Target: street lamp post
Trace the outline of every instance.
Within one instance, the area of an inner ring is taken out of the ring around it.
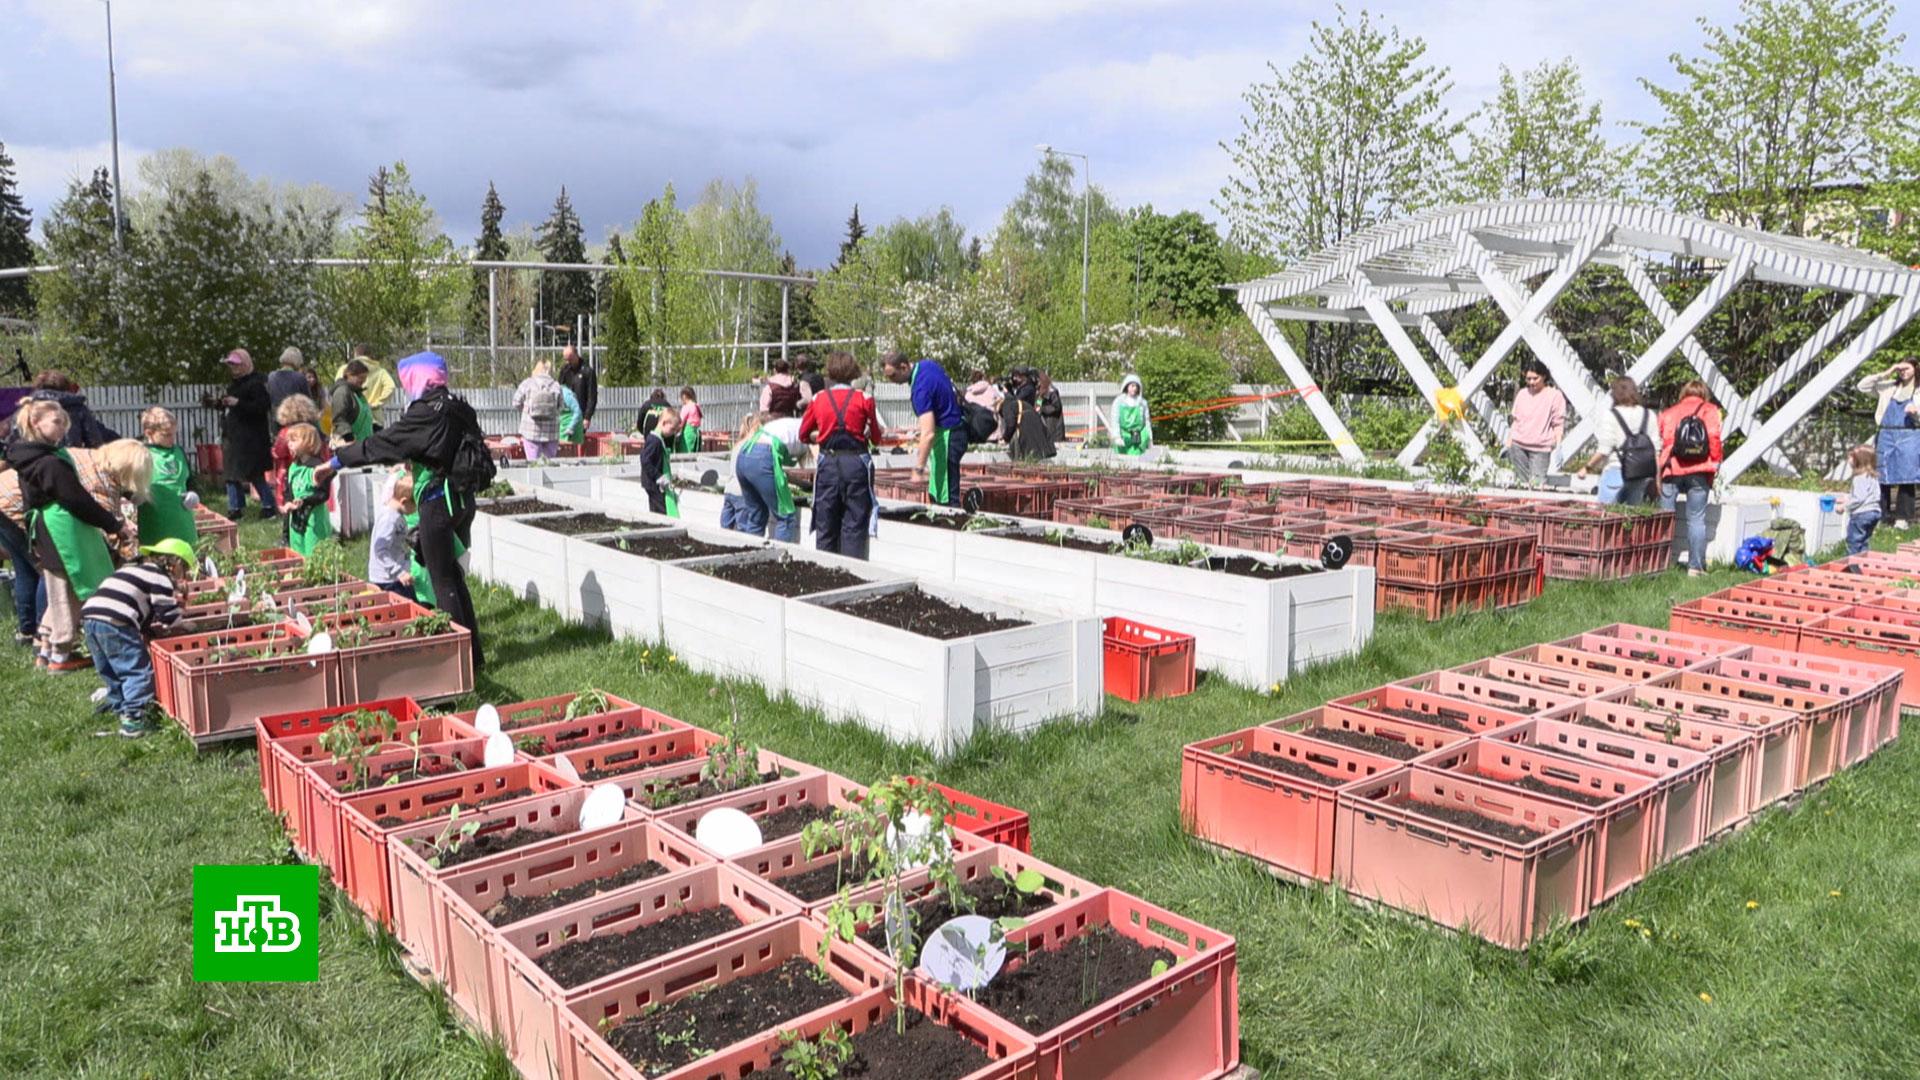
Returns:
[[[112,208],[114,216],[114,237],[116,254],[124,254],[122,195],[117,127],[117,91],[114,67],[111,12],[111,0],[103,0],[106,11],[106,27],[109,75],[111,158],[113,191]]]
[[[1083,161],[1083,247],[1082,270],[1082,294],[1081,299],[1083,334],[1088,329],[1088,307],[1090,248],[1090,160],[1087,154],[1057,149],[1048,144],[1040,144],[1036,147],[1044,154],[1077,157]]]

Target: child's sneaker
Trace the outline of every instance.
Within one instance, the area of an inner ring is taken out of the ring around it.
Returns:
[[[49,652],[46,662],[46,670],[53,674],[62,674],[93,667],[89,658],[75,654],[56,652]]]
[[[121,716],[118,734],[125,738],[141,738],[154,732],[157,726],[144,714],[136,716]]]

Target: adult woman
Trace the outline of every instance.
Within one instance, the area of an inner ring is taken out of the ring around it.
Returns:
[[[409,464],[418,516],[418,550],[436,605],[469,631],[475,672],[483,666],[481,637],[465,575],[457,559],[469,538],[474,512],[474,492],[462,490],[449,480],[462,445],[481,443],[484,438],[472,406],[449,391],[445,361],[436,354],[422,351],[399,361],[399,381],[410,402],[400,419],[366,439],[337,448],[334,457],[316,472],[315,481],[323,484],[341,468],[373,464]]]
[[[231,380],[224,394],[212,402],[223,410],[221,424],[223,464],[229,515],[237,521],[245,509],[247,487],[251,486],[259,498],[263,519],[277,516],[277,507],[266,475],[271,464],[271,442],[268,431],[270,400],[265,376],[255,370],[249,354],[243,349],[235,349],[223,359],[231,374]]]
[[[1660,414],[1661,446],[1659,456],[1662,508],[1675,511],[1679,498],[1684,496],[1689,576],[1705,574],[1707,535],[1707,509],[1713,482],[1723,456],[1720,413],[1703,381],[1693,380],[1683,385],[1679,401]]]
[[[1113,400],[1109,415],[1109,425],[1115,453],[1128,456],[1139,456],[1152,446],[1152,432],[1149,405],[1144,397],[1142,380],[1136,375],[1129,374],[1123,379],[1121,393]]]
[[[786,478],[786,469],[796,463],[795,449],[784,436],[791,433],[794,444],[798,442],[799,421],[791,417],[780,418],[768,413],[759,413],[757,426],[734,450],[735,473],[740,482],[744,513],[736,519],[738,530],[762,536],[771,522],[773,540],[786,543],[798,543],[800,517]]]
[[[1056,445],[1065,441],[1067,436],[1062,399],[1048,371],[1041,371],[1038,377],[1036,392],[1036,406],[1049,437]]]
[[[989,380],[987,371],[983,368],[976,368],[971,373],[971,381],[963,395],[965,401],[984,408],[998,416],[1000,406],[1005,397],[1003,389]],[[992,439],[997,440],[1003,438],[1006,430],[1003,424],[997,424]]]
[[[813,500],[813,522],[816,549],[865,560],[869,550],[869,525],[873,510],[871,448],[883,435],[873,400],[852,386],[862,372],[852,355],[838,351],[828,354],[826,365],[828,388],[813,396],[800,422],[799,438],[819,444]]]
[[[682,453],[698,453],[702,447],[700,434],[703,421],[703,413],[698,403],[696,393],[691,386],[685,386],[679,391],[682,403],[679,410],[680,430],[676,449]]]
[[[1010,458],[1017,460],[1041,460],[1055,457],[1056,447],[1036,404],[1038,396],[1037,382],[1029,369],[1016,368],[1014,373],[1019,382],[1001,402],[998,418]]]
[[[1609,387],[1613,406],[1597,417],[1595,423],[1596,452],[1580,467],[1581,476],[1596,469],[1602,470],[1597,499],[1601,504],[1640,505],[1649,501],[1650,488],[1657,474],[1657,451],[1653,440],[1659,431],[1649,411],[1643,406],[1639,387],[1631,379],[1623,376],[1613,379]]]
[[[1530,359],[1522,363],[1523,388],[1516,395],[1506,445],[1508,456],[1522,485],[1536,487],[1544,484],[1553,451],[1564,437],[1567,404],[1564,394],[1551,384],[1545,366],[1538,359]]]
[[[559,382],[552,377],[550,361],[542,359],[535,364],[529,377],[521,382],[514,393],[511,404],[521,415],[518,432],[524,446],[526,459],[530,461],[557,458],[561,415],[564,407],[564,395]]]
[[[1860,392],[1877,394],[1876,419],[1878,434],[1876,442],[1883,518],[1892,520],[1892,528],[1906,530],[1914,517],[1916,484],[1920,482],[1920,401],[1916,401],[1916,363],[1910,358],[1896,363],[1884,371],[1865,376],[1856,386]]]
[[[806,395],[801,385],[791,374],[792,366],[786,358],[779,358],[772,361],[772,371],[762,386],[759,395],[759,411],[781,419],[798,415],[802,399]]]
[[[79,606],[114,569],[106,537],[122,531],[124,520],[98,502],[81,483],[71,452],[60,447],[70,425],[65,411],[56,402],[37,400],[24,403],[16,417],[16,439],[7,449],[7,461],[19,474],[33,556],[39,565],[47,594],[47,605],[38,627],[38,662],[52,672],[74,670],[87,665],[73,656],[79,633]]]

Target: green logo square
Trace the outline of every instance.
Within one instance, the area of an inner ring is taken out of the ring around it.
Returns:
[[[193,867],[193,977],[196,982],[316,982],[318,978],[318,867],[299,865],[198,866]]]

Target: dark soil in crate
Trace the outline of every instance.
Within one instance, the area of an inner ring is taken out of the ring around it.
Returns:
[[[443,870],[555,837],[555,832],[524,828],[478,835],[462,843],[457,851],[439,856],[439,869]],[[423,858],[433,858],[433,853],[427,841],[415,840],[412,847]]]
[[[627,531],[646,527],[637,523],[597,513],[578,513],[564,517],[533,520],[523,523],[533,528],[565,535],[577,535],[600,534]]]
[[[963,886],[961,893],[973,901],[974,907],[970,910],[956,909],[943,890],[914,904],[916,938],[924,942],[931,933],[959,915],[977,915],[992,919],[1007,917],[1023,917],[1051,906],[1054,902],[1050,896],[1021,893],[990,875]],[[861,940],[885,954],[887,948],[885,922],[881,920],[861,934]]]
[[[1244,556],[1212,557],[1208,559],[1208,569],[1238,576],[1272,580],[1315,574],[1324,572],[1322,567],[1298,563],[1286,564],[1276,564]]]
[[[951,1029],[940,1025],[915,1012],[908,1012],[903,1035],[896,1027],[897,1017],[885,1018],[851,1040],[854,1057],[843,1070],[843,1075],[868,1080],[957,1080],[987,1066],[991,1060],[979,1046]]]
[[[977,996],[980,1004],[1032,1034],[1041,1035],[1150,978],[1156,961],[1172,965],[1178,960],[1170,951],[1141,945],[1108,926],[1097,926],[1060,946],[1029,955],[1017,969],[1003,972]]]
[[[596,936],[564,944],[537,959],[538,966],[564,988],[571,988],[732,931],[745,925],[729,907],[721,906],[678,914],[628,932]]]
[[[1075,536],[1064,535],[1052,537],[1041,534],[1008,534],[1001,538],[1019,542],[1030,543],[1043,546],[1101,554],[1113,554],[1111,543]]]
[[[665,561],[686,559],[738,553],[743,548],[723,546],[681,536],[649,538],[643,536],[596,541],[601,545],[642,557]]]
[[[1442,728],[1464,733],[1471,733],[1475,730],[1466,723],[1443,714],[1424,712],[1418,710],[1384,707],[1378,707],[1365,710],[1411,722]]]
[[[775,1029],[807,1013],[847,1000],[849,996],[837,982],[821,979],[821,971],[806,959],[796,957],[767,972],[734,980],[701,993],[662,1005],[605,1032],[606,1041],[646,1075],[665,1072],[693,1063],[709,1053],[755,1035]]]
[[[525,497],[500,500],[489,505],[478,506],[478,512],[496,516],[515,516],[540,513],[563,512],[572,508],[555,504],[533,497]]]
[[[1494,837],[1513,843],[1529,843],[1545,834],[1536,830],[1483,815],[1467,809],[1406,798],[1401,798],[1389,804],[1426,818]]]
[[[1338,728],[1311,727],[1297,732],[1303,736],[1365,752],[1401,760],[1408,760],[1419,755],[1421,751],[1408,743]]]
[[[773,883],[802,901],[812,902],[826,899],[834,895],[842,885],[857,887],[865,885],[861,864],[853,860],[840,860],[830,862],[810,870],[774,879]]]
[[[380,828],[389,829],[411,824],[418,824],[445,816],[457,805],[464,812],[488,805],[527,797],[533,794],[532,787],[521,787],[471,803],[459,803],[451,804],[445,809],[410,821],[396,816],[387,816],[375,820],[375,825]]]
[[[948,602],[914,586],[832,605],[836,609],[853,616],[939,640],[947,640],[1024,626],[1026,622],[980,612]]]
[[[1257,751],[1248,751],[1244,759],[1252,764],[1301,779],[1329,786],[1336,786],[1347,781],[1320,772],[1305,764],[1288,758]]]
[[[690,747],[684,752],[671,757],[642,758],[638,750],[628,751],[602,759],[603,767],[585,771],[580,775],[583,781],[594,782],[628,774],[642,768],[651,768],[688,760],[695,755]]]
[[[712,782],[704,780],[677,786],[651,785],[636,793],[636,797],[645,801],[655,810],[676,806],[773,782],[782,778],[782,773],[777,770],[770,770],[760,775],[756,783],[740,787],[723,789]]]
[[[1597,807],[1613,801],[1613,796],[1601,795],[1578,788],[1551,782],[1536,776],[1524,776],[1516,779],[1502,779],[1491,777],[1482,777],[1493,782],[1546,796],[1576,803],[1588,807]]]
[[[763,842],[769,842],[802,832],[811,823],[830,819],[835,812],[833,807],[812,803],[792,807],[758,819]]]
[[[588,880],[541,895],[519,895],[510,893],[483,914],[491,925],[502,926],[597,895],[666,874],[669,868],[655,861],[648,861],[626,867],[602,877]]]
[[[792,559],[780,559],[730,563],[698,568],[703,572],[720,579],[786,598],[867,584],[865,579],[843,569]]]

